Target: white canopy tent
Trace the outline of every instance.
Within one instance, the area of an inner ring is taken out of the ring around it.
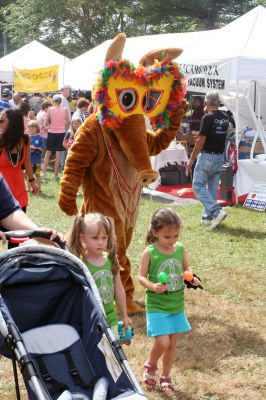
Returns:
[[[185,49],[177,60],[189,77],[189,91],[204,93],[211,90],[216,90],[220,92],[223,101],[233,113],[236,121],[236,132],[240,132],[247,126],[257,131],[252,147],[250,160],[239,160],[235,184],[237,196],[248,193],[252,183],[258,180],[266,181],[266,161],[260,160],[253,157],[253,152],[257,137],[261,139],[266,154],[266,136],[265,132],[266,118],[266,48],[263,44],[266,32],[266,8],[258,6],[246,14],[219,30],[198,32],[166,34],[128,38],[126,44],[123,55],[137,65],[139,60],[145,53],[154,49],[169,47],[179,47]],[[77,89],[90,89],[95,81],[98,71],[102,68],[106,51],[111,41],[108,40],[95,48],[72,60],[67,68],[66,81]]]
[[[160,48],[171,47],[179,47],[184,49],[199,41],[210,33],[210,31],[204,31],[200,32],[172,33],[127,38],[123,54],[123,57],[130,60],[136,65],[138,65],[139,61],[143,55],[152,50]],[[103,66],[106,52],[112,40],[108,40],[79,56],[73,59],[67,67],[66,76],[66,82],[76,89],[83,89],[91,90],[94,83],[100,70]]]
[[[249,160],[238,160],[238,170],[235,181],[236,193],[240,196],[248,193],[252,184],[258,181],[266,182],[266,154],[263,161],[263,156],[259,159],[252,157],[256,140],[260,139],[264,148],[265,155],[266,153],[266,48],[263,43],[266,35],[266,8],[258,6],[243,16],[224,27],[213,32],[193,45],[185,49],[178,60],[190,77],[190,89],[196,92],[205,93],[211,90],[219,91],[224,104],[230,108],[234,115],[236,123],[236,131],[238,135],[245,126],[252,128],[256,131],[251,151],[251,156]],[[239,135],[235,136],[238,145]]]
[[[14,68],[23,69],[27,69],[32,70],[36,69],[49,67],[55,65],[59,65],[59,83],[58,81],[59,88],[63,86],[64,83],[68,83],[65,80],[65,71],[67,66],[70,61],[68,58],[54,51],[42,44],[35,40],[15,51],[1,58],[0,59],[0,81],[4,82],[13,83],[13,72]]]

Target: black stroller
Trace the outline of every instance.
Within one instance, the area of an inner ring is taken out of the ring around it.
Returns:
[[[65,400],[142,399],[146,399],[135,376],[130,367],[119,342],[115,338],[106,320],[101,301],[93,279],[85,265],[76,257],[65,249],[29,244],[5,252],[0,255],[0,354],[13,360],[13,365],[17,362],[23,377],[27,391],[30,400]],[[17,231],[5,233],[7,237],[32,237],[48,236],[42,231]],[[19,387],[15,378],[17,399],[20,399]]]

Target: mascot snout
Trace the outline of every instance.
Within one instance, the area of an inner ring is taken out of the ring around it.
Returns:
[[[149,185],[150,184],[155,181],[158,176],[158,172],[155,171],[151,169],[150,170],[144,171],[140,171],[137,175],[137,180],[140,185],[145,187]]]
[[[113,132],[117,139],[121,148],[128,159],[130,163],[137,171],[137,179],[138,183],[142,186],[147,186],[155,180],[158,176],[158,172],[153,170],[151,164],[149,151],[147,141],[147,134],[144,116],[135,114],[125,118],[119,128],[114,128]]]

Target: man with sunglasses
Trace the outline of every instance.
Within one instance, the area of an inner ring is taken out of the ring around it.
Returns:
[[[208,92],[205,97],[205,114],[201,121],[198,139],[196,143],[187,165],[187,171],[191,172],[194,160],[197,159],[193,177],[193,190],[199,201],[204,205],[204,212],[201,221],[203,225],[209,225],[212,230],[221,223],[227,216],[225,212],[217,202],[219,181],[224,161],[225,142],[229,125],[229,118],[225,113],[218,109],[220,102],[219,96],[217,92]]]

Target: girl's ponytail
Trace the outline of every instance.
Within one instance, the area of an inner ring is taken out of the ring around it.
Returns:
[[[71,229],[67,236],[68,238],[67,243],[72,253],[78,257],[84,259],[85,261],[86,257],[86,254],[84,246],[81,241],[80,236],[81,232],[82,234],[84,230],[84,214],[77,214],[75,218]]]
[[[148,232],[146,236],[146,244],[152,244],[156,242],[156,237],[153,235],[152,228],[153,230],[152,226],[151,224]]]
[[[120,268],[117,256],[117,248],[115,231],[114,222],[113,218],[109,217],[103,217],[106,219],[107,223],[108,230],[107,231],[108,235],[108,239],[107,248],[108,255],[112,263],[112,273],[115,275],[120,269]]]

